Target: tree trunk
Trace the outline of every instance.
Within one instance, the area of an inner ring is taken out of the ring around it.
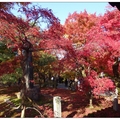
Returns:
[[[32,49],[32,45],[28,40],[27,42],[27,38],[25,38],[25,40],[23,44],[24,53],[25,51],[23,62],[22,60],[21,65],[23,72],[22,87],[21,93],[21,97],[22,103],[21,101],[21,106],[23,109],[21,112],[21,118],[25,117],[25,112],[27,100],[27,98],[31,98],[33,100],[38,100],[39,98],[39,92],[40,92],[37,87],[35,89],[34,87],[33,72],[32,56],[32,52],[31,47]],[[22,51],[18,50],[20,56],[21,54],[22,56]]]
[[[34,86],[33,75],[33,71],[32,58],[32,52],[28,52],[26,55],[27,58],[26,59],[25,64],[26,62],[25,67],[25,77],[26,85],[26,89],[33,88]]]
[[[115,78],[119,78],[119,71],[118,73],[119,63],[118,58],[116,58],[115,61],[112,66],[113,72]]]
[[[88,67],[88,77],[90,74],[90,70],[91,72],[90,64]]]
[[[89,107],[92,108],[93,108],[93,97],[92,92],[89,92]]]

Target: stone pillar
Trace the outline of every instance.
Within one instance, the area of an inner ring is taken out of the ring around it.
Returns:
[[[61,97],[57,96],[56,95],[53,99],[53,103],[54,117],[57,118],[61,118]]]

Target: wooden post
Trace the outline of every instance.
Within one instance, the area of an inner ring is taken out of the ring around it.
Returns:
[[[53,103],[54,117],[57,118],[61,118],[61,97],[57,96],[56,95],[53,99]]]
[[[115,91],[115,95],[113,103],[113,110],[118,111],[118,89],[116,87]]]

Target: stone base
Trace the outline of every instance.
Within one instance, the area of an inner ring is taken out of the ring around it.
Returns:
[[[35,84],[34,88],[30,89],[27,90],[27,96],[32,100],[36,101],[40,100],[40,87],[36,85]]]

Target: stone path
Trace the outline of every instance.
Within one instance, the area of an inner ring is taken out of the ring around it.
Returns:
[[[63,83],[58,83],[57,89],[58,88],[63,89],[67,89],[69,88],[64,86],[66,85]]]

